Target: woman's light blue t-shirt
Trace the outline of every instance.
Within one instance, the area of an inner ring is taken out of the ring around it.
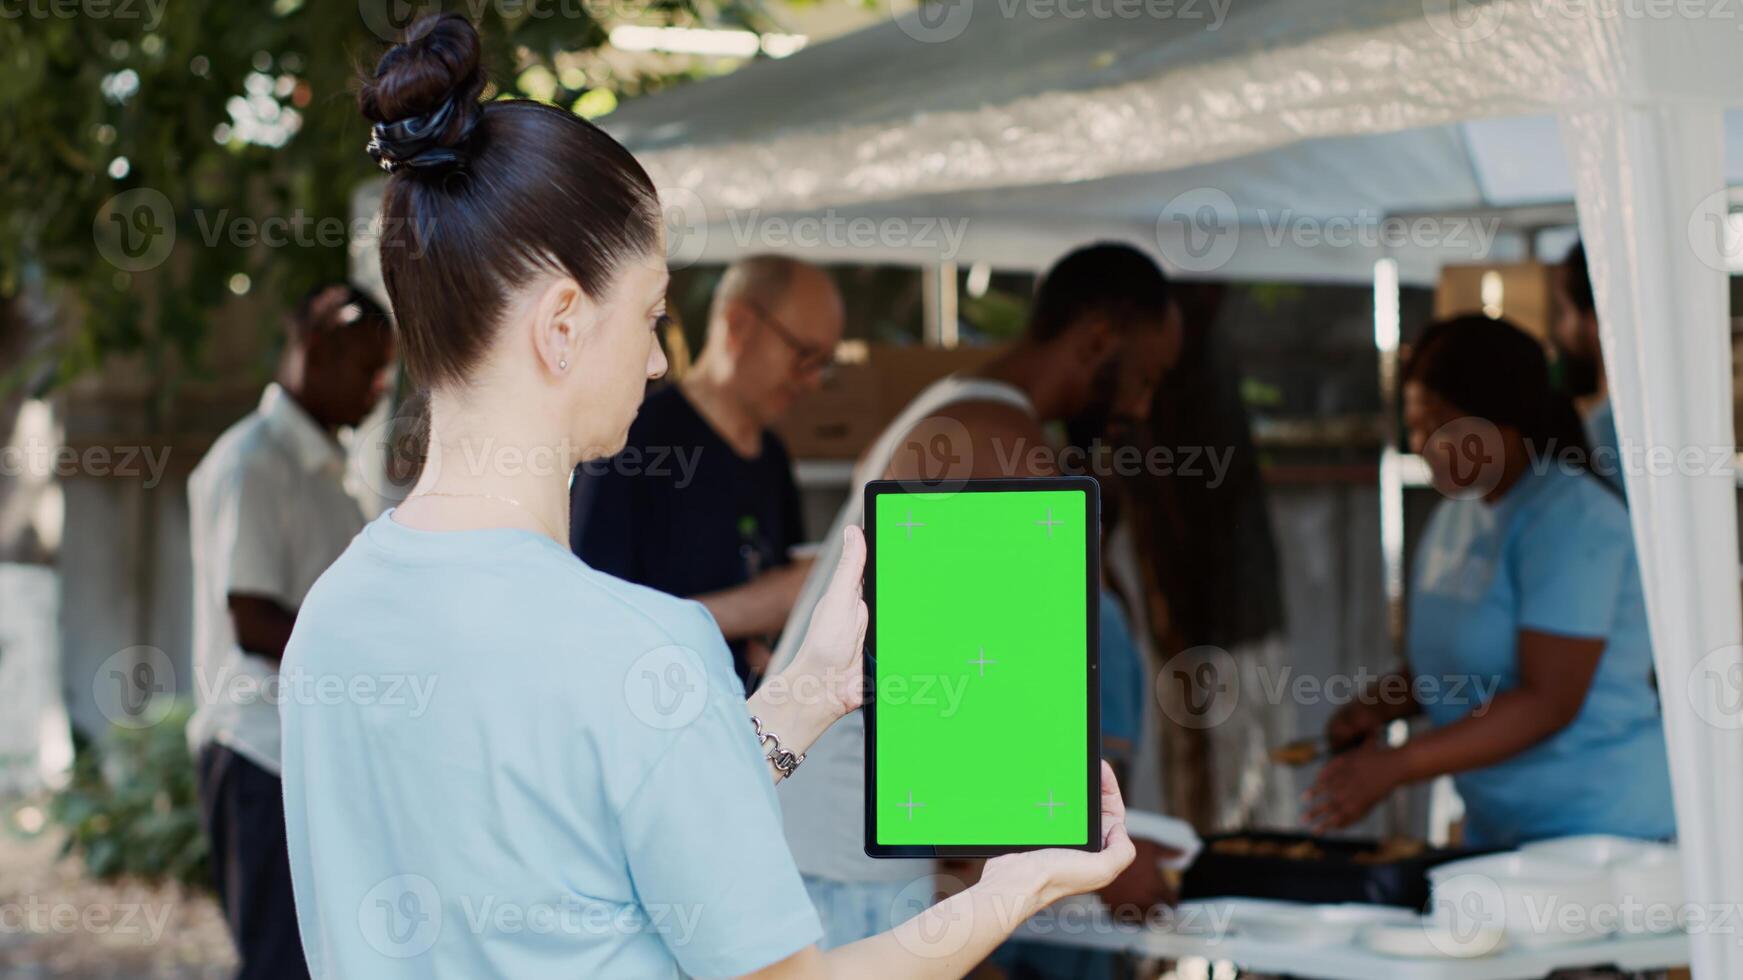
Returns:
[[[299,613],[281,672],[286,822],[299,927],[314,976],[349,977],[731,976],[768,966],[817,941],[822,931],[784,840],[774,790],[722,637],[704,607],[597,573],[547,538],[514,529],[427,533],[397,524],[390,512],[370,524],[312,589]]]
[[[1594,407],[1584,423],[1585,430],[1590,448],[1592,470],[1596,475],[1625,496],[1624,461],[1622,457],[1613,406],[1610,399],[1606,398]]]
[[[1431,518],[1416,558],[1408,635],[1409,662],[1417,681],[1428,717],[1437,725],[1448,725],[1472,713],[1484,699],[1519,686],[1518,634],[1522,630],[1607,641],[1583,708],[1571,725],[1509,760],[1455,777],[1467,809],[1466,840],[1480,846],[1508,846],[1537,839],[1593,832],[1662,839],[1675,835],[1666,746],[1657,696],[1652,686],[1653,662],[1638,568],[1626,509],[1595,477],[1551,468],[1530,471],[1493,506],[1478,500],[1444,500]]]
[[[1100,725],[1104,743],[1104,755],[1111,760],[1125,761],[1134,754],[1140,737],[1141,720],[1147,684],[1142,658],[1121,605],[1111,592],[1105,588],[1100,593],[1099,613],[1100,691]]]

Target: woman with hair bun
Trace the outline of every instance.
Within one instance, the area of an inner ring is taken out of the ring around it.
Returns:
[[[649,178],[626,150],[582,118],[527,101],[477,101],[486,86],[475,28],[461,16],[423,18],[365,80],[358,103],[374,126],[369,151],[389,173],[380,256],[411,378],[429,393],[429,461],[409,498],[368,526],[308,594],[287,651],[283,717],[287,833],[301,936],[315,977],[963,976],[1028,915],[1061,897],[1104,887],[1133,857],[1118,789],[1104,764],[1102,851],[1041,850],[991,860],[978,883],[890,932],[825,953],[815,947],[822,931],[783,838],[774,788],[826,727],[861,703],[863,539],[847,528],[840,563],[794,661],[746,702],[721,635],[703,607],[614,579],[585,566],[567,549],[568,477],[578,463],[619,450],[647,383],[667,367],[655,337],[665,320],[667,278],[659,203]]]
[[[1470,316],[1434,324],[1421,336],[1404,374],[1404,413],[1412,448],[1426,458],[1442,500],[1416,549],[1407,639],[1408,671],[1386,677],[1335,714],[1326,733],[1338,755],[1324,767],[1309,794],[1309,820],[1320,827],[1348,827],[1397,787],[1451,773],[1466,806],[1465,843],[1498,848],[1551,837],[1598,833],[1660,840],[1674,835],[1667,757],[1641,586],[1627,512],[1615,491],[1588,472],[1585,434],[1571,402],[1553,388],[1542,345],[1508,322]],[[1434,727],[1394,749],[1387,746],[1383,731],[1393,721],[1421,713]]]

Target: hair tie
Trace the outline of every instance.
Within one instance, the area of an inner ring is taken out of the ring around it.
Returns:
[[[388,123],[378,123],[373,126],[371,138],[365,149],[383,170],[391,174],[401,167],[421,169],[432,168],[463,167],[467,158],[459,149],[470,137],[482,113],[474,113],[464,123],[456,138],[443,146],[442,136],[455,110],[455,98],[450,97],[429,114]]]

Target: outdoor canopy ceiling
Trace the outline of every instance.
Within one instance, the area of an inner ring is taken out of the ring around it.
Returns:
[[[1643,84],[1595,53],[1614,24],[1561,12],[1552,0],[1524,0],[1436,10],[1437,0],[1161,0],[1123,5],[1115,0],[991,0],[942,5],[935,23],[910,15],[706,82],[631,101],[603,121],[653,172],[682,238],[672,244],[677,259],[720,261],[755,251],[803,251],[815,258],[878,262],[986,261],[1005,268],[1038,268],[1087,239],[1113,237],[1148,246],[1183,276],[1367,281],[1377,257],[1396,257],[1405,282],[1431,282],[1442,262],[1522,258],[1532,226],[1494,209],[1573,201],[1573,185],[1554,111]],[[1743,184],[1743,112],[1732,112],[1728,128],[1728,177]],[[1399,217],[1451,211],[1481,216],[1435,225]],[[1205,244],[1206,223],[1214,219],[1224,238]],[[1740,9],[1725,34],[1743,27]]]

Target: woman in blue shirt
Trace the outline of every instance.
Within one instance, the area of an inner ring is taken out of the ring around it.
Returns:
[[[1383,679],[1334,716],[1327,733],[1334,747],[1355,746],[1327,763],[1309,794],[1309,821],[1319,827],[1347,827],[1404,784],[1452,773],[1466,806],[1465,840],[1472,845],[1504,847],[1543,838],[1590,833],[1666,839],[1674,834],[1667,761],[1644,604],[1627,513],[1616,492],[1585,470],[1586,442],[1573,405],[1554,390],[1539,342],[1504,321],[1467,317],[1433,325],[1422,337],[1404,375],[1404,407],[1412,448],[1424,456],[1442,495],[1415,556],[1407,638],[1408,671]],[[1389,722],[1422,713],[1433,726],[1395,749],[1378,736]]]
[[[656,336],[666,316],[663,222],[652,182],[630,154],[590,123],[546,104],[485,101],[477,33],[462,16],[422,19],[363,84],[359,104],[374,126],[370,151],[391,174],[383,200],[381,260],[411,378],[429,391],[428,462],[411,496],[362,532],[303,603],[280,671],[287,837],[301,938],[314,976],[387,977],[963,976],[1030,913],[1063,896],[1100,889],[1133,858],[1116,785],[1104,770],[1102,852],[1043,850],[991,860],[980,882],[888,933],[824,953],[814,945],[822,932],[783,837],[773,788],[825,728],[860,703],[863,540],[849,528],[836,576],[793,663],[746,701],[718,628],[703,607],[615,579],[577,561],[567,549],[568,479],[576,464],[620,450],[647,381],[666,369]]]

